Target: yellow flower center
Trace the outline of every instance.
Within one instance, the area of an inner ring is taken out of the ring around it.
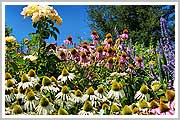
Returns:
[[[68,94],[69,92],[69,90],[67,86],[63,86],[61,92],[64,94]]]
[[[5,75],[5,80],[12,79],[12,77],[10,73],[6,72]]]
[[[22,83],[29,82],[29,78],[28,78],[27,74],[24,73],[21,78],[21,81]]]
[[[90,111],[94,108],[93,107],[90,101],[85,101],[85,102],[83,106],[83,110],[86,111]]]
[[[13,113],[17,114],[21,114],[23,111],[20,105],[14,105],[13,109]]]
[[[40,100],[40,102],[39,102],[42,107],[47,107],[49,105],[49,101],[48,98],[44,97],[43,96]]]
[[[75,94],[77,97],[81,97],[82,95],[82,93],[79,89],[75,91]]]
[[[62,71],[62,76],[68,76],[69,75],[69,71],[68,73],[67,69],[64,68]]]
[[[42,81],[42,85],[45,86],[47,86],[51,84],[51,79],[49,77],[45,76]]]
[[[35,71],[32,69],[28,72],[28,75],[31,77],[35,77],[36,75]]]
[[[88,95],[94,95],[94,91],[93,87],[89,87],[86,92]]]
[[[131,115],[132,114],[132,110],[130,109],[128,105],[125,105],[122,111],[123,115]]]
[[[146,85],[142,85],[140,89],[140,92],[144,94],[147,94],[148,92],[148,87]]]
[[[59,108],[58,113],[58,115],[68,115],[68,113],[65,109],[61,108]]]

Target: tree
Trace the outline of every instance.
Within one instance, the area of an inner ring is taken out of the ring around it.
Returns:
[[[115,40],[116,33],[117,35],[116,30],[121,34],[124,28],[127,28],[129,31],[129,35],[132,40],[133,43],[137,42],[141,44],[145,42],[145,46],[149,46],[150,41],[151,41],[155,42],[152,44],[156,44],[160,37],[160,28],[159,21],[160,17],[163,13],[162,10],[162,6],[155,6],[143,5],[139,6],[131,5],[118,6],[114,5],[108,5],[104,6],[103,5],[99,6],[89,6],[87,12],[88,10],[88,14],[89,24],[91,28],[97,30],[102,38],[103,38],[105,34],[109,32],[113,34]]]

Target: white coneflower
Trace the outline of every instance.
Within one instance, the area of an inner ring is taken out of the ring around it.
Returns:
[[[35,109],[37,113],[37,114],[42,115],[48,115],[52,114],[52,113],[54,110],[52,103],[49,102],[48,98],[44,97],[42,97],[39,102],[39,104]]]
[[[142,99],[146,99],[144,100],[148,101],[150,96],[148,93],[148,87],[147,86],[143,84],[140,89],[138,92],[137,90],[137,92],[134,97],[134,98],[138,100]]]
[[[35,85],[39,82],[40,79],[39,78],[36,74],[36,73],[32,68],[30,71],[29,69],[28,75],[31,82]]]
[[[95,107],[101,104],[99,99],[98,98],[94,93],[94,91],[93,87],[89,87],[86,91],[86,94],[84,94],[82,99],[83,101],[83,102],[87,100],[91,101],[92,105]]]
[[[67,86],[63,86],[60,93],[59,93],[55,96],[57,100],[58,99],[59,99],[63,101],[67,101],[71,100],[73,95],[72,94],[69,90]]]
[[[78,89],[77,91],[76,89],[74,96],[72,97],[72,101],[76,103],[82,103],[82,92]]]
[[[58,115],[68,115],[69,113],[63,108],[59,108],[58,113]]]
[[[85,101],[85,102],[82,109],[78,114],[79,115],[93,115],[94,114],[93,111],[93,107],[90,101]]]
[[[102,107],[98,113],[100,115],[107,115],[107,111],[111,110],[110,109],[110,108],[105,102],[104,104],[103,102]]]
[[[140,99],[137,104],[137,105],[139,108],[140,114],[148,114],[149,104],[149,103],[145,101],[147,100],[142,99]]]
[[[15,99],[15,95],[12,93],[14,84],[15,84],[13,80],[9,79],[10,80],[6,80],[5,87],[5,101],[10,103],[14,101]]]
[[[18,90],[20,88],[25,89],[31,87],[33,87],[33,83],[29,80],[29,78],[27,74],[23,74],[21,78],[21,82],[18,84]]]
[[[120,109],[117,105],[116,103],[113,103],[111,107],[110,114],[113,115],[111,114],[118,115],[120,114]]]
[[[102,102],[106,101],[107,99],[106,95],[107,97],[107,95],[102,85],[100,85],[97,90],[94,91],[94,93],[101,101],[102,99]]]
[[[32,90],[30,91],[26,94],[25,100],[26,98],[26,101],[24,105],[24,109],[28,112],[29,112],[34,110],[38,104],[37,98]]]
[[[6,72],[5,75],[5,80],[9,80],[9,79],[13,80],[14,83],[18,83],[17,82],[14,78],[13,79],[10,73]]]
[[[40,89],[42,93],[43,91],[45,92],[49,91],[47,92],[52,92],[57,93],[59,90],[59,88],[54,86],[52,83],[52,81],[49,77],[45,76],[42,81],[42,85]]]
[[[122,84],[117,82],[118,81],[113,81],[112,83],[111,90],[109,91],[107,96],[109,97],[107,98],[118,100],[123,97],[125,96],[124,90],[123,89],[123,85]]]
[[[130,107],[131,106],[125,105],[124,108],[123,108],[121,113],[124,115],[132,115],[132,111]]]
[[[76,76],[72,73],[70,73],[67,71],[68,70],[64,68],[62,71],[61,75],[58,77],[58,81],[66,82],[68,79],[70,81],[74,79],[75,77]]]
[[[13,114],[22,114],[23,112],[23,111],[20,105],[14,105],[13,110],[13,112],[12,110]]]

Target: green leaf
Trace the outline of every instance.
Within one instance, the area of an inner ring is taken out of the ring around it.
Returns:
[[[18,67],[16,63],[14,62],[10,62],[11,66],[13,67],[14,71],[18,71]]]
[[[59,35],[60,33],[60,32],[58,28],[57,27],[53,27],[53,31],[56,31]]]
[[[50,32],[52,37],[56,40],[57,40],[57,36],[55,32],[53,31]]]

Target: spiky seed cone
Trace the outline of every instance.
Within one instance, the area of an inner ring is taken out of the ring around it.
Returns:
[[[75,91],[75,96],[80,97],[82,96],[82,93],[79,89]]]
[[[26,90],[25,88],[25,94],[26,96],[28,92],[32,91],[32,89],[31,88],[27,88]]]
[[[134,109],[135,107],[139,107],[134,103],[131,105],[131,109]]]
[[[43,107],[47,107],[49,105],[49,101],[48,98],[44,97],[43,96],[40,100],[39,104]]]
[[[103,103],[102,108],[103,109],[105,109],[109,107],[106,103]]]
[[[132,113],[135,114],[140,110],[138,109],[140,108],[136,107],[134,109],[133,107]]]
[[[5,75],[5,80],[12,79],[12,77],[10,73],[6,72]]]
[[[129,63],[128,68],[133,69],[134,69],[133,65],[131,63],[130,65]]]
[[[100,93],[104,93],[104,89],[102,85],[100,86],[99,86],[97,90],[99,94]]]
[[[159,107],[158,103],[154,100],[153,99],[150,103],[150,108],[153,109]]]
[[[87,57],[86,56],[86,52],[80,52],[80,56],[83,58]]]
[[[33,77],[37,76],[36,75],[35,71],[32,69],[28,72],[28,76]]]
[[[122,57],[127,57],[127,53],[123,51],[122,52]]]
[[[68,115],[68,113],[65,109],[61,108],[59,108],[58,113],[58,115]]]
[[[22,83],[29,82],[29,80],[28,75],[24,73],[21,78],[21,81]]]
[[[68,76],[69,74],[69,73],[65,67],[62,71],[62,76]]]
[[[18,94],[18,89],[16,88],[14,88],[13,91],[14,94]]]
[[[107,41],[108,44],[112,44],[113,41],[112,38],[109,38]]]
[[[61,50],[59,55],[61,56],[65,56],[65,53],[62,51]]]
[[[141,62],[143,61],[141,57],[136,57],[136,61]]]
[[[173,101],[175,97],[175,91],[171,90],[167,90],[165,94],[165,95],[168,100],[169,101]]]
[[[83,110],[86,111],[90,111],[94,108],[93,107],[90,101],[85,101],[85,102],[83,106]]]
[[[155,90],[155,92],[159,90],[161,86],[160,84],[155,84],[157,85],[152,85],[151,87],[154,92]]]
[[[144,94],[147,94],[148,92],[148,87],[146,85],[142,85],[140,89],[140,92]]]
[[[103,46],[98,46],[97,48],[97,52],[102,53],[103,51]]]
[[[123,32],[123,33],[128,34],[128,29],[124,29]]]
[[[93,30],[92,29],[91,34],[92,34],[96,35],[97,33],[97,31]]]
[[[55,77],[54,76],[50,76],[52,77],[50,78],[52,82],[55,82],[56,84],[57,81]]]
[[[169,110],[168,106],[164,103],[162,102],[161,101],[159,108],[160,106],[160,111],[163,112],[165,112]]]
[[[90,95],[94,95],[94,91],[93,87],[89,87],[86,91],[87,94]]]
[[[112,37],[111,33],[107,33],[109,34],[106,34],[106,38],[112,38]]]
[[[109,58],[108,58],[107,62],[109,63],[113,63],[113,58],[111,57]]]
[[[112,104],[111,109],[111,113],[115,112],[119,112],[120,110],[120,109],[116,104]]]
[[[148,108],[148,106],[147,102],[143,99],[139,100],[139,106],[142,108]]]
[[[112,53],[113,51],[113,49],[112,48],[108,48],[107,51],[108,53]]]
[[[128,105],[125,105],[122,111],[122,114],[125,115],[131,115],[132,114],[132,110],[130,109]]]
[[[72,40],[72,36],[68,36],[67,39],[71,41]]]
[[[165,96],[161,96],[160,98],[160,102],[167,103],[168,103],[168,100]]]
[[[24,94],[26,90],[21,87],[20,86],[19,91],[20,93]]]
[[[69,90],[67,86],[65,86],[67,85],[63,86],[61,91],[64,95],[65,94],[69,93]]]
[[[8,79],[5,84],[7,87],[13,87],[14,83],[15,84],[13,80],[12,79]]]
[[[51,84],[51,79],[49,77],[45,76],[44,77],[42,81],[42,85],[45,86],[47,86]]]
[[[71,54],[74,55],[77,53],[76,49],[74,48],[71,49]]]
[[[30,101],[35,99],[35,95],[33,91],[29,91],[31,92],[28,92],[26,98],[27,96],[27,100],[31,100]]]
[[[115,80],[112,84],[111,89],[114,91],[119,91],[121,88],[120,84],[116,81]]]
[[[20,105],[14,105],[13,109],[13,113],[17,114],[21,114],[23,111]]]

